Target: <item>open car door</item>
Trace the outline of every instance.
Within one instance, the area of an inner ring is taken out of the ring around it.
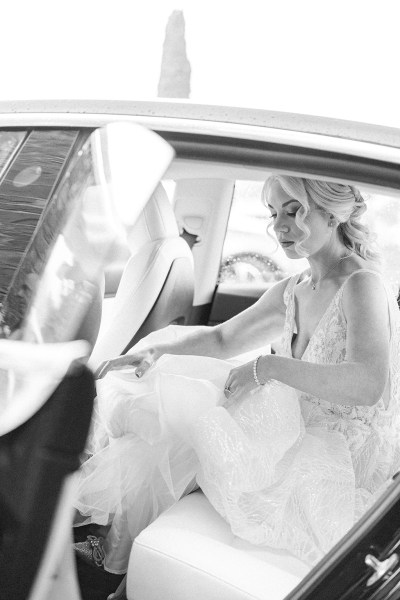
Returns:
[[[172,148],[154,133],[132,124],[114,123],[93,132],[75,153],[56,191],[51,197],[4,299],[2,315],[3,337],[0,343],[0,598],[18,600],[72,599],[80,597],[74,573],[71,537],[73,509],[74,473],[78,468],[89,428],[95,391],[92,373],[85,365],[97,332],[88,331],[87,323],[91,321],[91,312],[97,303],[103,271],[116,238],[124,234],[124,226],[134,223],[173,157]]]

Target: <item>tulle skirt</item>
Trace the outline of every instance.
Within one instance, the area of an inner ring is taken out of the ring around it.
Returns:
[[[354,523],[358,498],[351,456],[343,434],[320,427],[305,427],[296,391],[280,383],[272,382],[229,404],[223,394],[223,386],[232,367],[232,362],[205,357],[164,355],[139,381],[132,371],[113,371],[97,383],[97,415],[91,443],[94,454],[81,467],[79,494],[76,504],[80,514],[79,524],[96,523],[111,526],[106,539],[106,569],[115,573],[126,572],[132,541],[140,531],[197,484],[215,508],[230,525],[234,534],[252,543],[288,550],[311,565],[316,563]]]

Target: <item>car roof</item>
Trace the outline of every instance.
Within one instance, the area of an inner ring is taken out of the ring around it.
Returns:
[[[182,169],[183,176],[187,177],[189,162],[200,177],[210,177],[212,168],[215,177],[262,179],[270,172],[284,172],[298,176],[351,181],[355,184],[364,184],[379,188],[400,190],[400,129],[328,118],[255,109],[195,104],[190,101],[159,100],[128,101],[84,100],[36,100],[0,102],[0,128],[34,128],[38,127],[95,129],[116,121],[133,122],[146,126],[162,136],[175,150],[175,159],[166,176],[173,179],[180,178]]]
[[[52,115],[92,115],[138,117],[154,119],[176,119],[182,121],[197,121],[246,126],[261,128],[276,129],[301,133],[328,136],[392,147],[400,149],[400,129],[380,125],[349,121],[326,117],[249,108],[197,104],[189,101],[154,100],[150,101],[82,100],[18,100],[18,101],[0,101],[0,114],[9,115],[37,114]]]

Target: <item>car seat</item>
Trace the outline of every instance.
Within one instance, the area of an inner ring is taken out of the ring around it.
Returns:
[[[164,598],[202,600],[283,600],[310,570],[308,565],[289,553],[281,550],[251,544],[234,535],[228,523],[215,510],[200,489],[186,496],[162,514],[136,537],[132,547],[127,576],[127,600],[160,600]]]
[[[123,272],[116,295],[112,302],[112,309],[104,313],[98,338],[93,349],[89,363],[94,370],[102,361],[125,353],[138,341],[149,333],[162,328],[172,323],[183,325],[188,323],[192,307],[194,288],[194,273],[192,253],[186,241],[180,237],[178,228],[172,206],[163,187],[159,185],[146,205],[139,219],[128,233],[127,240],[130,252],[130,256]]]

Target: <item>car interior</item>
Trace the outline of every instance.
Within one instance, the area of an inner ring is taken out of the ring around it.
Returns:
[[[261,281],[242,286],[218,286],[220,266],[235,184],[232,167],[226,172],[226,166],[212,165],[213,178],[210,178],[210,165],[195,165],[193,175],[190,164],[173,164],[150,199],[138,222],[128,234],[129,257],[121,272],[121,277],[114,296],[106,277],[104,311],[99,335],[89,361],[92,368],[98,367],[101,361],[123,354],[146,335],[166,327],[179,329],[194,326],[215,324],[229,318],[255,301],[269,284]],[[232,535],[229,526],[216,512],[201,491],[197,490],[185,497],[174,507],[161,516],[137,537],[133,546],[127,580],[128,598],[143,599],[166,597],[187,598],[194,586],[200,597],[226,598],[261,597],[267,588],[270,598],[283,598],[309,571],[308,565],[286,553],[263,548],[256,548]],[[242,171],[241,175],[262,183],[266,172]],[[264,211],[263,230],[267,224],[267,212],[259,198],[260,208]],[[192,236],[192,248],[184,238],[184,231]],[[112,265],[112,282],[116,282],[116,266]],[[256,350],[243,358],[249,359],[260,352]],[[175,260],[176,272],[170,265]]]
[[[226,522],[218,515],[199,488],[186,496],[149,526],[134,541],[127,578],[128,597],[137,600],[158,599],[167,596],[182,600],[189,597],[194,586],[201,598],[285,598],[310,572],[310,566],[288,553],[272,549],[255,547],[235,537]],[[206,163],[205,164],[174,161],[161,184],[169,193],[179,231],[190,234],[194,268],[194,296],[192,310],[181,323],[187,326],[214,325],[227,319],[250,305],[278,278],[288,277],[295,270],[302,270],[305,264],[300,259],[295,266],[282,264],[271,279],[271,271],[266,278],[246,267],[244,277],[234,276],[226,281],[221,281],[221,269],[236,189],[244,182],[256,191],[254,202],[259,203],[262,235],[266,238],[267,212],[262,205],[259,191],[268,174],[265,170]],[[364,185],[367,194],[379,196],[376,202],[393,203],[393,197],[379,195],[381,191]],[[248,252],[267,254],[254,245],[254,232],[250,228]],[[397,258],[391,257],[393,284],[398,287]],[[249,360],[260,353],[256,350],[239,358]],[[267,258],[279,265],[279,256],[273,253]],[[398,254],[394,248],[395,242],[393,238],[389,251]],[[131,326],[132,320],[127,319],[125,324]],[[152,341],[157,340],[157,334],[153,334]],[[167,320],[164,326],[175,322]]]
[[[178,335],[187,328],[220,323],[249,306],[274,282],[305,268],[301,259],[294,266],[287,263],[267,234],[268,216],[260,196],[261,185],[274,170],[256,161],[242,161],[236,154],[230,161],[211,156],[207,159],[177,156],[158,179],[136,219],[124,225],[124,233],[116,242],[100,277],[93,278],[91,292],[79,317],[80,327],[74,332],[73,339],[84,338],[90,343],[87,366],[79,363],[52,393],[48,401],[25,423],[0,438],[0,598],[25,598],[43,600],[50,597],[80,599],[72,550],[72,520],[71,499],[75,491],[76,473],[87,438],[95,393],[91,373],[103,361],[129,351],[147,336]],[[133,544],[127,578],[127,599],[132,600],[185,599],[190,598],[225,599],[266,598],[273,600],[282,599],[294,592],[307,575],[311,591],[318,581],[315,570],[287,552],[254,546],[234,536],[228,525],[213,508],[200,489],[195,489],[141,532]],[[379,240],[384,242],[388,273],[397,292],[400,280],[400,248],[396,227],[400,215],[396,193],[379,182],[375,184],[349,176],[348,181],[361,186],[371,197],[371,209]],[[40,210],[33,220],[33,230],[38,237],[43,225],[42,209],[54,223],[58,213],[51,214],[46,203],[66,172],[61,169],[48,184]],[[66,136],[63,152],[65,161],[76,144],[83,145],[91,131],[75,131]],[[325,560],[324,569],[334,580],[339,551],[336,547]],[[296,168],[287,166],[287,172],[318,177],[300,160]],[[356,548],[360,534],[353,530],[344,540],[349,548]],[[381,512],[392,510],[396,496],[394,492],[382,505]],[[5,182],[0,182],[0,198],[11,197]],[[372,513],[365,516],[362,527],[372,529]],[[239,358],[249,360],[260,353],[260,348]],[[231,265],[231,272],[225,278],[221,265]],[[75,404],[65,415],[66,398]],[[40,460],[33,461],[32,448],[36,448]],[[28,302],[24,297],[19,311],[25,310]],[[15,165],[15,176],[23,169]],[[32,561],[32,546],[37,558]]]
[[[99,333],[89,361],[96,367],[101,361],[126,353],[133,345],[147,334],[173,323],[179,325],[184,325],[188,323],[193,302],[194,284],[193,258],[188,244],[180,236],[173,209],[164,189],[160,184],[151,196],[138,220],[127,235],[127,246],[129,250],[129,257],[124,267],[114,296],[107,281],[103,306],[104,316]],[[107,312],[109,319],[104,318]]]

